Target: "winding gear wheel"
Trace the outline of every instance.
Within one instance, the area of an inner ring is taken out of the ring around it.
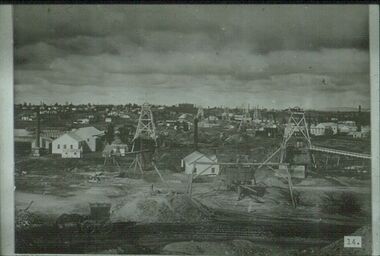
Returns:
[[[86,233],[94,233],[96,228],[96,223],[94,221],[90,220],[85,220],[85,221],[81,223],[81,230]]]

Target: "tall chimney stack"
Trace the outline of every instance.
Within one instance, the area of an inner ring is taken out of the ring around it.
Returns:
[[[358,110],[357,125],[357,131],[361,132],[362,127],[361,126],[361,105],[359,105]]]
[[[195,150],[198,150],[198,119],[196,116],[194,119],[194,146]]]
[[[40,108],[38,105],[37,109],[37,113],[35,114],[37,114],[36,118],[37,118],[36,136],[36,147],[38,147],[39,149],[40,145]]]
[[[37,106],[36,115],[36,139],[34,148],[32,143],[32,156],[37,157],[39,157],[41,152],[40,151],[40,108],[41,107]]]

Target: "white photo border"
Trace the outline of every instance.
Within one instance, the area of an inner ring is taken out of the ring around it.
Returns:
[[[15,255],[14,208],[14,177],[13,173],[14,167],[13,114],[14,105],[13,70],[13,11],[11,5],[0,5],[0,225],[0,255]],[[380,175],[379,171],[380,161],[380,150],[379,146],[380,140],[379,134],[380,116],[379,83],[379,5],[369,5],[370,58],[371,107],[371,139],[372,171],[372,245],[373,255],[380,255]],[[27,254],[30,255],[39,255],[37,254]]]

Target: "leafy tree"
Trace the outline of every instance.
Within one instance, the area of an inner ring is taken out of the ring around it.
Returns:
[[[122,142],[124,143],[128,143],[129,141],[130,129],[125,125],[124,125],[118,129],[119,133],[119,137]]]

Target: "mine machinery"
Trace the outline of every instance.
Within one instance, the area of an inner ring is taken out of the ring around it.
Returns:
[[[290,194],[293,206],[296,207],[296,203],[293,196],[293,189],[292,178],[306,178],[308,172],[310,172],[316,168],[316,160],[313,152],[322,152],[324,153],[341,155],[349,157],[365,159],[371,159],[370,155],[366,154],[351,152],[312,145],[312,144],[304,111],[298,108],[294,109],[289,109],[290,116],[284,131],[283,139],[280,147],[276,150],[255,169],[257,170],[261,168],[271,161],[274,162],[278,162],[278,169],[275,169],[277,175],[288,180]]]
[[[260,197],[264,196],[266,188],[264,184],[260,183],[256,183],[255,174],[253,170],[254,165],[249,165],[249,162],[246,166],[243,162],[242,164],[237,163],[236,165],[223,165],[225,166],[222,171],[221,174],[223,182],[228,190],[236,191],[238,196],[237,195],[237,200],[242,199],[245,195],[250,196],[257,201],[261,203]]]
[[[256,184],[255,176],[255,172],[265,166],[265,167],[275,171],[275,175],[281,179],[287,181],[290,195],[293,207],[296,207],[296,202],[293,195],[293,183],[292,178],[302,179],[306,178],[309,172],[314,172],[317,167],[315,156],[316,152],[336,155],[344,157],[366,160],[372,159],[369,154],[357,153],[317,146],[312,144],[304,111],[298,108],[294,109],[289,109],[289,118],[284,130],[283,138],[279,147],[260,163],[240,162],[222,162],[208,163],[194,162],[194,169],[199,164],[207,164],[211,166],[218,165],[224,167],[224,182],[228,189],[237,191],[239,200],[244,192],[250,191],[254,195],[261,196],[265,189],[262,184]],[[192,182],[203,173],[199,173],[195,176],[191,175],[187,191],[191,197]],[[203,172],[207,171],[206,168]]]
[[[140,173],[142,177],[146,172],[153,170],[157,173],[160,178],[164,183],[166,182],[160,172],[155,163],[155,154],[158,146],[157,139],[158,137],[150,105],[148,103],[144,103],[141,107],[140,114],[138,121],[136,130],[134,136],[132,140],[132,146],[130,151],[123,154],[123,156],[134,156],[133,160],[130,164],[126,171],[121,169],[122,167],[117,160],[115,156],[110,149],[103,153],[104,161],[104,165],[109,162],[118,167],[121,175],[123,175],[131,170],[136,174]]]
[[[156,129],[150,105],[148,103],[144,103],[141,108],[140,114],[135,134],[132,141],[132,148],[130,152],[126,153],[126,155],[135,155],[135,157],[128,169],[132,169],[136,173],[138,169],[142,176],[146,172],[151,170],[155,170],[155,171],[163,182],[166,182],[160,172],[155,163],[154,155],[158,146],[157,140],[158,136],[156,132]]]
[[[290,116],[284,132],[283,140],[279,148],[272,153],[263,163],[264,166],[266,162],[273,160],[276,156],[280,156],[279,162],[282,163],[288,161],[287,155],[289,152],[291,147],[296,147],[302,154],[309,155],[311,159],[311,163],[314,167],[315,163],[313,152],[320,152],[356,158],[365,159],[371,159],[371,155],[368,154],[352,152],[335,149],[313,145],[308,131],[308,126],[306,121],[304,112],[300,110],[290,110]]]
[[[68,229],[77,231],[85,233],[95,233],[99,232],[108,233],[112,231],[112,224],[110,219],[110,215],[111,203],[89,203],[90,211],[90,215],[70,214],[63,214],[58,217],[56,221],[56,225],[59,230],[68,230]]]
[[[153,167],[153,155],[157,146],[157,139],[156,130],[151,109],[149,103],[144,103],[141,108],[141,110],[135,134],[132,141],[132,148],[131,153],[137,152],[135,159],[132,163],[130,167],[135,170],[139,169],[141,173],[150,169]]]
[[[262,202],[259,198],[263,196],[265,192],[265,185],[261,183],[257,183],[255,176],[256,167],[262,165],[262,163],[250,162],[218,162],[212,163],[195,161],[193,164],[195,169],[198,164],[202,165],[205,164],[210,165],[210,168],[215,165],[223,166],[223,169],[220,174],[223,182],[227,190],[235,191],[238,195],[237,199],[239,200],[242,198],[243,194],[252,196],[257,201]],[[192,182],[196,179],[201,175],[209,169],[206,169],[196,175],[190,175],[189,183],[187,189],[187,193],[191,198],[192,190]],[[280,163],[268,162],[264,165],[271,168],[278,166]]]
[[[287,182],[290,196],[293,206],[296,207],[296,203],[293,195],[293,183],[292,179],[303,179],[307,177],[308,173],[313,172],[318,169],[317,162],[315,158],[316,153],[332,154],[339,156],[367,160],[372,157],[367,154],[351,152],[323,147],[317,146],[312,144],[304,111],[299,108],[288,109],[289,115],[287,124],[285,125],[283,137],[279,147],[275,150],[262,162],[250,162],[246,161],[205,163],[195,161],[193,164],[195,169],[197,164],[206,164],[211,165],[202,172],[195,175],[191,174],[189,178],[189,182],[187,192],[191,197],[193,181],[214,165],[218,165],[223,167],[222,178],[227,189],[238,192],[238,199],[247,194],[252,195],[258,200],[265,191],[265,185],[256,183],[255,172],[264,167],[268,168],[274,171],[277,177]],[[163,182],[166,182],[155,164],[153,156],[157,146],[157,137],[152,113],[149,104],[145,103],[142,107],[135,135],[134,134],[132,150],[126,154],[136,156],[129,168],[135,171],[139,170],[142,176],[148,170],[155,170]],[[198,150],[198,120],[202,118],[203,111],[200,109],[194,119],[194,149]]]

